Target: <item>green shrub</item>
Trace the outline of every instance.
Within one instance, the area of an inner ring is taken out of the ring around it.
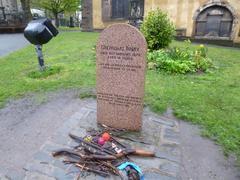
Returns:
[[[173,36],[175,31],[175,29],[172,23],[168,17],[166,13],[164,13],[159,9],[157,9],[157,10],[149,12],[148,16],[145,18],[143,23],[141,27],[141,30],[144,35],[146,39],[148,44],[148,48],[151,50],[156,50],[167,47],[171,42],[173,40]]]
[[[211,59],[207,57],[207,48],[203,45],[201,45],[195,49],[191,50],[187,44],[187,48],[175,48],[177,47],[166,49],[168,50],[158,50],[151,52],[148,53],[148,68],[154,70],[162,70],[171,73],[180,74],[184,74],[192,72],[204,72],[208,70],[208,69],[212,67],[212,63]]]

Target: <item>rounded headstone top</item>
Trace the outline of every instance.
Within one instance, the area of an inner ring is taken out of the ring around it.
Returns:
[[[136,43],[137,46],[140,45],[141,50],[144,51],[143,53],[145,53],[146,50],[147,52],[147,43],[145,38],[141,32],[136,28],[131,25],[124,23],[117,23],[115,24],[110,26],[103,30],[101,34],[97,43],[97,48],[102,42],[105,44],[118,44],[119,46],[122,44],[132,44]]]

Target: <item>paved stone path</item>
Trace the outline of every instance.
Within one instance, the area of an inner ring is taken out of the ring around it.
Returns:
[[[47,179],[51,180],[58,179],[63,180],[76,178],[79,170],[72,166],[64,165],[60,159],[55,159],[51,156],[51,152],[57,149],[76,145],[68,136],[69,132],[81,136],[85,135],[86,129],[96,127],[96,100],[90,99],[80,100],[78,94],[95,90],[87,88],[83,89],[62,90],[58,92],[29,94],[24,98],[17,100],[10,101],[3,109],[0,109],[0,180],[33,180],[37,179],[42,180]],[[134,147],[150,150],[154,150],[160,158],[131,158],[141,167],[145,174],[145,179],[177,180],[240,180],[240,169],[234,165],[236,160],[233,156],[230,160],[223,156],[221,148],[208,139],[204,138],[200,136],[201,132],[199,128],[190,124],[180,120],[176,120],[170,109],[162,116],[158,116],[146,108],[143,115],[143,131],[140,133],[130,133],[129,136],[138,137],[142,137],[153,145],[146,145],[126,141]],[[84,179],[104,179],[98,176],[91,175]],[[120,179],[116,177],[111,179]]]
[[[61,159],[56,159],[51,156],[51,152],[57,149],[77,145],[68,137],[68,133],[70,132],[79,136],[84,136],[88,128],[96,128],[96,100],[86,101],[85,106],[79,107],[79,111],[75,113],[63,123],[61,127],[54,132],[54,135],[45,142],[40,149],[27,164],[23,169],[26,171],[24,179],[26,180],[37,179],[58,179],[63,180],[76,178],[79,170],[73,166],[63,164]],[[142,169],[145,174],[145,179],[152,179],[173,180],[177,179],[179,172],[180,155],[179,144],[179,131],[178,122],[164,117],[160,117],[152,113],[147,109],[145,109],[143,117],[143,131],[140,133],[133,133],[132,136],[140,136],[144,137],[144,140],[149,142],[153,145],[145,145],[138,143],[132,143],[131,141],[132,146],[142,148],[148,150],[155,150],[161,158],[144,158],[136,157],[132,158]],[[91,174],[84,179],[104,179],[102,178]],[[16,179],[18,176],[14,177],[14,174],[9,174],[10,178]],[[111,179],[120,179],[117,177],[111,177]]]
[[[8,55],[10,53],[22,48],[29,44],[28,42],[23,35],[23,34],[18,33],[20,34],[0,34],[0,57],[1,57]]]

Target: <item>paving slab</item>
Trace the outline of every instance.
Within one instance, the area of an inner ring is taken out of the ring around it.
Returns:
[[[205,180],[240,180],[240,170],[238,166],[237,168],[236,161],[236,157],[232,155],[228,157],[224,157],[223,154],[222,148],[213,142],[206,138],[200,136],[201,132],[201,129],[188,123],[182,121],[180,122],[181,150],[182,154],[181,159],[182,164],[181,169],[181,175],[182,179]]]
[[[26,46],[29,45],[29,42],[27,41],[22,33],[17,33],[19,34],[0,34],[0,57],[3,57],[9,54]]]
[[[56,130],[54,134],[44,143],[39,151],[35,154],[30,162],[26,165],[24,169],[28,172],[28,177],[32,173],[40,173],[45,175],[51,177],[59,179],[70,179],[78,176],[79,172],[77,168],[73,169],[73,167],[69,168],[69,165],[65,165],[61,162],[63,158],[55,159],[51,158],[51,150],[56,150],[60,147],[72,147],[76,144],[68,137],[69,132],[78,136],[82,136],[86,135],[86,130],[92,128],[97,128],[96,115],[96,101],[91,101],[86,103],[80,108],[78,112],[74,113],[70,118],[66,119],[62,126]],[[179,139],[175,135],[179,132],[176,127],[169,123],[165,122],[163,125],[152,120],[152,113],[147,109],[145,109],[143,119],[143,128],[141,132],[131,132],[129,135],[130,137],[137,138],[141,137],[147,142],[151,143],[151,145],[141,144],[143,143],[130,142],[126,140],[122,140],[122,142],[132,145],[132,147],[155,151],[159,149],[162,144],[174,144],[178,143]],[[176,154],[171,154],[171,152],[166,151],[157,154],[161,157],[159,158],[152,158],[132,157],[132,160],[142,168],[143,172],[147,174],[146,179],[153,179],[157,175],[161,176],[167,179],[176,179],[179,174],[179,166],[178,161],[180,157],[180,153]],[[87,176],[83,179],[99,179],[102,177],[90,175],[92,176]],[[174,138],[164,139],[168,134],[174,132]],[[166,121],[159,116],[158,119],[162,122]],[[121,179],[118,177],[113,177],[113,176],[108,179]],[[176,120],[175,125],[179,124]],[[171,129],[171,132],[166,131]],[[95,107],[93,108],[87,108],[89,107]],[[155,119],[158,117],[155,115]],[[177,145],[175,150],[177,151]]]

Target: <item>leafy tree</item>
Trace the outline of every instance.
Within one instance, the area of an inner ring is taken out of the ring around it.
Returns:
[[[37,0],[39,1],[34,0],[33,4],[36,6],[40,7],[52,13],[54,17],[55,21],[55,24],[58,28],[59,26],[59,20],[58,15],[61,13],[68,13],[74,12],[79,8],[80,4],[80,0]]]

